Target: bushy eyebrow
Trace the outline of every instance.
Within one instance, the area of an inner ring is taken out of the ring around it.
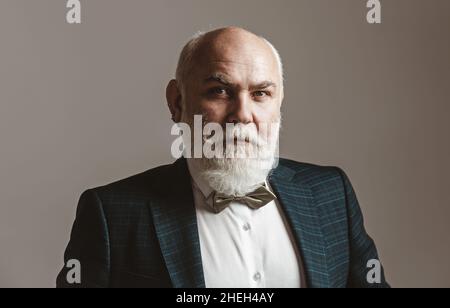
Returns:
[[[216,73],[204,79],[204,84],[215,82],[219,83],[225,86],[235,86],[235,84],[229,80],[227,76],[223,74],[219,73]],[[277,87],[276,83],[275,83],[271,81],[263,81],[259,83],[251,86],[250,88],[253,89],[266,89],[271,87],[275,88]]]
[[[266,89],[271,87],[275,88],[277,87],[276,83],[275,83],[271,81],[264,81],[260,83],[255,85],[251,86],[252,89]]]

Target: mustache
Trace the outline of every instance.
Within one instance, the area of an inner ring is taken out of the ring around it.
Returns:
[[[259,147],[263,147],[269,144],[269,137],[261,136],[255,125],[236,125],[232,131],[222,135],[223,136],[217,136],[215,133],[208,136],[203,136],[203,141],[206,143],[212,143],[217,142],[217,138],[221,139],[224,145],[236,145],[245,144],[254,146]]]

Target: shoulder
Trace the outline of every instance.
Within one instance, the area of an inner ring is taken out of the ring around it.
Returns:
[[[90,204],[94,201],[101,206],[101,210],[108,216],[114,216],[114,213],[121,214],[124,210],[128,213],[136,212],[137,217],[145,209],[150,201],[158,198],[163,193],[164,189],[172,180],[174,171],[174,164],[155,167],[146,171],[111,183],[86,190],[81,196],[80,200],[91,200]]]
[[[320,218],[323,224],[329,226],[335,231],[338,226],[347,226],[339,222],[347,221],[352,212],[348,212],[357,206],[356,198],[351,185],[345,173],[340,167],[334,166],[324,166],[301,162],[297,162],[283,159],[280,162],[280,168],[288,168],[292,173],[292,177],[290,183],[294,183],[296,189],[312,199],[312,204],[317,210]]]
[[[280,158],[279,163],[279,167],[288,170],[294,180],[309,184],[309,185],[314,187],[319,186],[326,183],[326,181],[342,181],[345,176],[345,172],[339,167],[336,166],[320,165],[304,162],[300,162],[288,159]]]
[[[339,204],[346,200],[346,196],[349,192],[353,193],[353,188],[346,174],[340,167],[334,166],[327,166],[295,161],[287,159],[280,159],[279,165],[278,169],[285,170],[279,173],[284,173],[283,176],[287,176],[291,178],[291,183],[295,183],[298,188],[308,192],[316,201],[316,205],[329,204],[333,204],[336,200]]]

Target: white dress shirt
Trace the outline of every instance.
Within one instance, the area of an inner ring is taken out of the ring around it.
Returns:
[[[212,195],[213,191],[203,179],[199,177],[198,172],[188,159],[189,170],[193,179],[192,184],[198,226],[205,283],[207,288],[297,288],[302,286],[301,263],[300,256],[292,233],[278,201],[273,201],[259,209],[255,210],[242,203],[234,202],[224,210],[217,214],[212,210]]]

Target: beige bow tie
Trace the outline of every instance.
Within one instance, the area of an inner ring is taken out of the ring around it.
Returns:
[[[277,198],[265,185],[262,185],[254,191],[242,197],[230,196],[216,192],[213,195],[213,207],[216,213],[219,213],[229,206],[231,202],[240,202],[245,204],[253,209],[258,209],[266,205]]]

